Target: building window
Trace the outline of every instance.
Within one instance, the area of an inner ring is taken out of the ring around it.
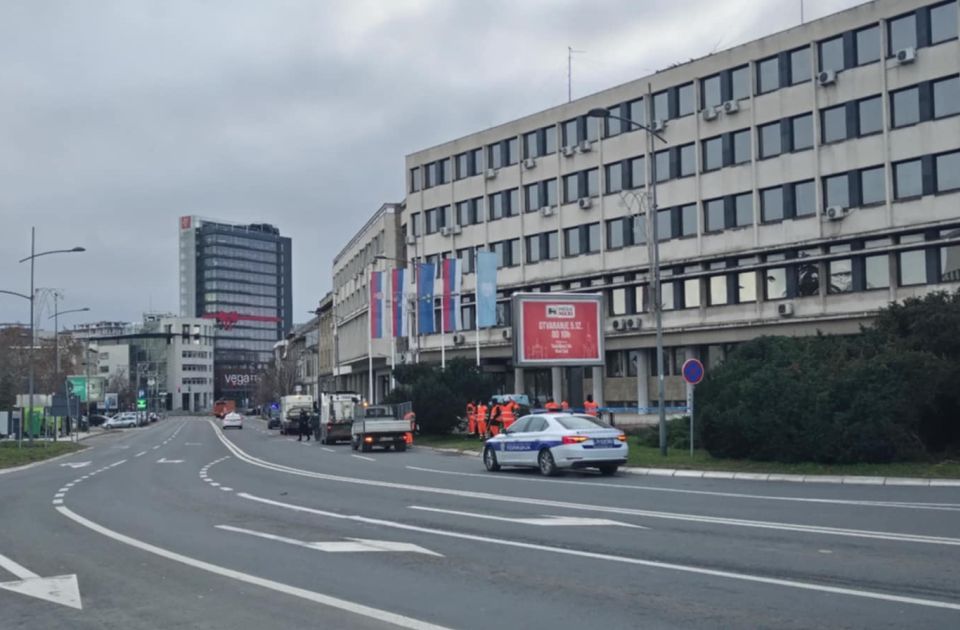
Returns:
[[[703,109],[717,106],[723,103],[721,89],[721,76],[719,74],[701,79],[701,105]]]
[[[958,37],[957,23],[958,25],[957,13],[958,1],[952,0],[951,1],[931,8],[929,17],[930,31],[930,41],[932,45]]]
[[[919,88],[916,86],[893,92],[891,96],[892,116],[893,121],[891,125],[895,128],[911,125],[920,121],[920,107]]]
[[[918,159],[894,164],[894,198],[899,200],[914,197],[922,196],[923,192],[922,179],[922,161]]]
[[[577,145],[579,141],[578,126],[578,119],[574,119],[563,122],[561,126],[563,147],[571,147]]]
[[[849,188],[849,179],[847,173],[841,174],[824,178],[824,206],[827,207],[837,206],[846,208],[850,207]]]
[[[853,280],[852,276],[853,270],[852,260],[849,257],[844,259],[834,260],[829,261],[827,266],[828,270],[829,282],[827,288],[829,294],[847,293],[853,291]],[[831,246],[828,252],[833,253],[849,252],[852,247],[848,244]]]
[[[876,255],[868,255],[864,257],[864,286],[866,290],[883,289],[890,287],[890,272],[889,257],[886,253]],[[864,249],[868,250],[872,248],[888,246],[892,244],[892,240],[888,238],[864,241]]]
[[[810,47],[804,47],[799,49],[794,50],[789,53],[790,77],[790,85],[794,85],[811,80],[811,71]]]
[[[410,169],[410,192],[416,192],[420,190],[420,167],[414,167]]]
[[[840,105],[827,109],[821,110],[822,142],[825,143],[835,142],[847,139],[848,135],[846,121],[846,105]]]
[[[700,286],[701,282],[699,278],[689,278],[682,281],[681,286],[683,290],[683,308],[697,308],[701,305]],[[693,271],[698,271],[694,266]]]
[[[731,94],[732,98],[736,100],[748,98],[750,94],[750,79],[749,66],[746,65],[730,70]]]
[[[792,144],[792,150],[797,151],[812,148],[813,144],[813,133],[812,114],[805,114],[791,118]]]
[[[842,35],[819,43],[819,67],[821,71],[839,71],[845,68],[845,61],[843,39]]]
[[[902,251],[898,253],[899,280],[899,286],[910,286],[927,284],[926,254],[923,249],[908,251]],[[900,244],[906,244],[924,241],[922,234],[900,236]]]
[[[745,193],[734,196],[735,218],[735,226],[740,227],[752,225],[753,221],[753,200],[752,193]]]
[[[940,282],[953,282],[960,281],[960,244],[953,244],[941,247],[939,251],[940,261]],[[941,238],[951,238],[960,236],[960,231],[955,230],[945,230],[940,233]]]
[[[498,267],[510,267],[519,264],[519,239],[512,239],[503,241],[491,243],[491,249],[497,256]]]
[[[759,152],[761,158],[769,158],[780,154],[782,150],[781,141],[781,131],[780,122],[778,121],[773,123],[767,124],[759,127],[758,131],[759,139]]]
[[[541,260],[552,260],[558,258],[559,254],[558,245],[558,236],[556,232],[551,231],[543,234],[543,238],[541,244]]]
[[[934,118],[940,118],[960,113],[960,77],[955,76],[942,80],[933,82],[933,114]]]
[[[935,160],[936,168],[936,188],[937,192],[945,192],[960,189],[960,152],[955,152],[936,156]]]
[[[764,222],[773,222],[782,220],[784,218],[783,195],[783,190],[780,186],[766,189],[760,191],[761,207],[761,220]]]
[[[476,224],[480,222],[479,209],[480,198],[468,200],[463,201],[456,203],[457,219],[458,226],[466,226]]]
[[[539,132],[535,131],[524,134],[523,139],[524,158],[533,158],[540,157],[539,138],[538,140]]]
[[[734,164],[739,164],[751,161],[751,150],[750,129],[732,133],[733,161]]]
[[[686,145],[680,146],[678,150],[679,156],[679,172],[678,177],[683,177],[695,174],[696,169],[695,154],[695,145],[691,143]]]
[[[627,311],[626,288],[621,287],[610,290],[610,315],[614,316],[625,315]]]
[[[525,237],[526,263],[538,263],[541,259],[541,253],[540,249],[541,239],[541,235],[538,234]]]
[[[702,141],[702,149],[703,171],[705,172],[718,169],[722,167],[723,154],[722,147],[722,137],[718,137],[712,138]]]
[[[581,197],[579,183],[580,180],[579,173],[574,173],[563,176],[563,194],[564,202],[569,203],[575,201]]]
[[[627,103],[625,107],[626,111],[626,117],[636,123],[645,124],[646,113],[645,108],[645,104],[642,98]],[[631,125],[627,127],[627,131],[632,131],[639,128]]]
[[[624,124],[618,117],[622,116],[620,104],[612,107],[608,108],[608,112],[613,115],[604,119],[605,130],[604,137],[613,137],[622,133]]]
[[[670,165],[670,154],[669,150],[663,150],[655,153],[654,170],[654,175],[657,182],[661,182],[669,180],[671,176]]]
[[[710,276],[708,282],[708,301],[709,305],[714,306],[726,305],[728,303],[727,282],[727,276],[724,274]],[[726,264],[722,262],[710,263],[709,268],[713,270],[725,269]]]
[[[542,206],[540,199],[540,184],[538,183],[526,185],[524,188],[525,192],[525,208],[527,212],[535,211],[541,208]]]
[[[900,50],[911,47],[917,48],[917,32],[916,15],[911,13],[888,21],[889,54],[894,55]]]
[[[657,221],[656,225],[657,229],[657,237],[658,241],[668,240],[673,237],[672,220],[672,210],[668,208],[668,209],[657,210]]]
[[[588,253],[595,253],[600,251],[601,247],[601,230],[600,223],[598,222],[587,225],[586,228],[586,241],[584,251]]]
[[[804,181],[793,184],[794,210],[794,215],[797,217],[811,216],[816,214],[816,189],[814,180]]]
[[[584,172],[586,196],[595,197],[599,195],[599,168],[594,168]]]
[[[461,261],[463,273],[473,273],[475,270],[475,251],[473,247],[469,247],[456,250],[456,257]]]
[[[616,162],[605,166],[606,193],[608,194],[620,192],[623,188],[623,168],[621,162]]]
[[[581,230],[579,226],[578,227],[568,228],[564,230],[564,249],[566,258],[580,255],[583,251],[581,240]]]
[[[801,261],[795,268],[797,275],[797,293],[799,297],[807,297],[819,295],[820,285],[820,271],[818,263],[812,262],[802,262],[804,258],[818,255],[819,251],[815,250],[799,251],[798,257]]]
[[[630,179],[629,184],[631,188],[641,188],[645,187],[646,179],[645,158],[641,156],[629,160],[629,169]]]
[[[860,170],[861,190],[861,205],[867,205],[885,203],[886,198],[884,168],[883,166],[867,169]]]
[[[693,82],[676,87],[677,109],[677,115],[680,117],[692,114],[695,110],[694,97],[694,87]]]
[[[880,41],[880,33],[879,26],[876,25],[856,31],[855,35],[856,53],[856,65],[862,65],[874,62],[880,60],[882,47]]]
[[[668,91],[662,91],[653,95],[653,117],[654,121],[664,121],[670,119],[669,104],[669,96]]]
[[[757,271],[742,271],[736,274],[737,286],[737,303],[749,303],[756,302],[757,296]],[[757,258],[754,257],[737,260],[738,267],[745,267],[754,265],[759,262]]]
[[[877,96],[858,101],[857,105],[858,123],[858,135],[863,136],[882,131],[883,127],[882,104],[881,97]]]
[[[779,58],[775,56],[756,62],[757,82],[757,93],[762,94],[780,89]]]
[[[772,267],[762,271],[765,280],[764,285],[764,295],[766,300],[772,300],[785,299],[787,296],[787,282],[786,284],[787,271],[785,267]],[[784,254],[771,254],[766,257],[766,263],[785,260]]]
[[[705,231],[710,232],[714,232],[723,230],[725,226],[725,219],[724,198],[709,200],[704,203],[704,215]]]
[[[695,236],[697,233],[697,205],[694,203],[681,206],[679,210],[680,220],[680,237]]]
[[[607,249],[612,250],[624,247],[626,234],[626,223],[630,220],[627,218],[618,218],[606,221],[607,231]]]

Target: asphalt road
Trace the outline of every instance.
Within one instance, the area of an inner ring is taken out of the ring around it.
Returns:
[[[938,628],[960,626],[960,492],[955,488],[879,487],[573,474],[549,480],[527,472],[485,473],[479,459],[427,451],[355,453],[348,447],[301,443],[268,431],[261,421],[248,419],[245,429],[224,434],[206,419],[173,418],[153,426],[90,439],[88,450],[23,471],[0,475],[0,628],[257,628],[559,628],[760,627]],[[75,578],[80,602],[72,597]]]

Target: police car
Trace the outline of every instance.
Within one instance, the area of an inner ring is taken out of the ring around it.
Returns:
[[[628,449],[627,438],[623,432],[608,425],[593,416],[567,413],[542,413],[521,417],[505,431],[487,440],[484,445],[483,460],[487,471],[496,472],[503,466],[536,467],[543,475],[552,476],[564,468],[597,468],[604,475],[613,475],[627,460]]]

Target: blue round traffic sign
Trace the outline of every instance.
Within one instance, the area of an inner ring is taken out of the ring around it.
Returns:
[[[685,361],[682,366],[682,375],[685,381],[690,384],[695,385],[702,381],[704,374],[704,366],[700,360],[693,358]]]

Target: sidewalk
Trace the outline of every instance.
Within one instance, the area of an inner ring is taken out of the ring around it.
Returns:
[[[848,485],[939,487],[960,487],[960,479],[865,476],[851,475],[806,475],[771,473],[755,473],[636,467],[620,467],[621,472],[632,475],[697,479],[740,480],[778,482],[809,483],[843,484]],[[419,447],[439,452],[478,457],[481,455],[479,450],[423,446]]]

